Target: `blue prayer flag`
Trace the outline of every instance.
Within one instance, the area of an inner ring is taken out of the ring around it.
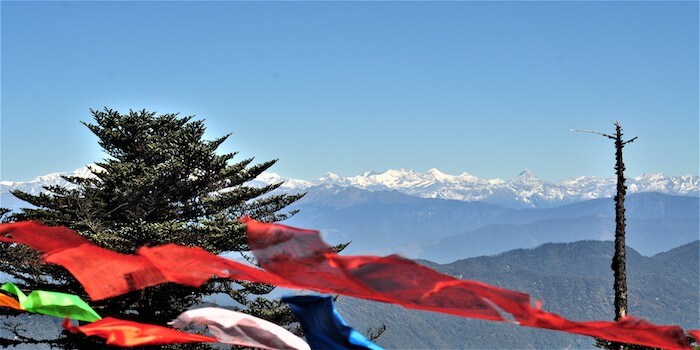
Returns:
[[[301,296],[282,297],[282,301],[288,304],[301,325],[308,343],[312,349],[358,349],[383,350],[383,349],[349,326],[342,318],[334,306],[332,297],[326,296],[301,295]]]

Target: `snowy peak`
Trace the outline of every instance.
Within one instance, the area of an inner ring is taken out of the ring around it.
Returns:
[[[519,174],[516,178],[516,179],[520,179],[527,180],[535,179],[539,180],[535,174],[528,169],[527,168],[520,172]]]
[[[358,176],[348,177],[346,184],[350,186],[353,186],[365,189],[395,189],[420,185],[423,181],[419,174],[411,170],[401,169],[396,170],[391,169],[382,173],[368,172]]]
[[[470,174],[466,172],[464,172],[459,175],[458,175],[456,180],[459,181],[475,183],[478,182],[483,182],[484,180]]]
[[[264,172],[255,179],[251,181],[251,186],[263,186],[267,185],[272,184],[282,183],[281,188],[288,191],[296,191],[310,187],[312,183],[308,181],[294,179],[283,177],[276,173],[270,172]]]
[[[325,182],[323,181],[329,182],[342,181],[343,179],[340,175],[333,173],[329,172],[318,180],[321,182]]]
[[[330,186],[347,186],[348,184],[347,180],[341,176],[337,174],[329,172],[327,174],[317,180],[316,183],[319,183]]]
[[[403,169],[395,170],[390,169],[381,174],[375,175],[371,175],[370,177],[381,183],[385,184],[388,186],[396,186],[403,183],[404,184],[413,181],[417,179],[417,174],[412,171]]]
[[[424,175],[426,177],[431,177],[436,181],[452,181],[454,180],[456,176],[446,174],[435,168],[431,168],[431,169],[427,171]]]
[[[509,185],[519,187],[525,187],[533,189],[541,187],[545,185],[544,182],[528,169],[525,169],[516,177],[512,180],[508,182]]]

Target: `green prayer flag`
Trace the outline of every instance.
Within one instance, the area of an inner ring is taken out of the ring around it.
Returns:
[[[101,318],[91,307],[76,295],[57,292],[38,290],[32,291],[27,297],[17,286],[10,282],[1,285],[0,289],[4,290],[17,296],[20,306],[26,311],[63,318],[67,317],[72,319],[89,322],[97,321]]]

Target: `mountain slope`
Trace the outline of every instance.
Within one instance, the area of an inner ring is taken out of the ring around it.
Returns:
[[[408,257],[426,259],[444,263],[467,257],[496,254],[508,250],[520,248],[532,248],[545,243],[562,243],[580,240],[614,240],[615,225],[613,216],[590,216],[570,219],[549,219],[526,224],[499,224],[486,226],[463,234],[425,242],[413,243],[396,247],[395,251]],[[627,220],[627,243],[645,255],[652,255],[698,238],[700,222],[697,218],[653,219],[632,218]]]
[[[350,187],[311,187],[306,197],[292,206],[301,212],[285,222],[289,225],[319,229],[331,244],[353,241],[346,253],[359,254],[380,254],[399,253],[412,257],[445,262],[473,256],[494,254],[517,248],[530,248],[548,242],[567,242],[585,239],[612,239],[614,230],[614,202],[610,199],[597,199],[549,209],[510,209],[486,203],[420,198],[406,195],[396,191],[378,191],[372,192]],[[700,202],[697,197],[673,196],[654,193],[641,193],[629,195],[626,202],[629,225],[629,242],[645,254],[651,255],[697,239],[700,234],[698,220]]]

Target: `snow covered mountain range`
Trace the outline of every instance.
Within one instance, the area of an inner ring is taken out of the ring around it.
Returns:
[[[271,172],[264,173],[253,181],[253,185],[264,185],[272,183],[284,182],[280,190],[287,192],[297,192],[348,187],[353,187],[371,191],[396,191],[413,196],[425,198],[437,198],[464,201],[480,201],[512,208],[546,208],[598,198],[612,197],[615,192],[615,178],[579,177],[554,183],[543,181],[526,169],[515,178],[507,181],[500,179],[482,179],[466,173],[458,175],[448,175],[434,168],[424,173],[403,169],[386,171],[381,173],[367,172],[361,175],[345,177],[330,173],[315,181],[310,181],[286,178]],[[700,177],[691,175],[679,176],[666,176],[662,174],[645,174],[627,179],[628,193],[649,192],[656,192],[673,195],[696,196],[700,195]],[[16,190],[37,193],[43,190],[43,186],[60,184],[67,185],[60,175],[91,176],[86,166],[69,173],[55,173],[42,176],[28,182],[16,182],[4,181],[0,182],[1,205],[11,208],[16,200],[8,191]]]
[[[564,180],[557,183],[551,183],[541,180],[530,171],[525,170],[512,180],[492,179],[482,179],[466,173],[458,175],[448,175],[434,168],[424,173],[403,169],[386,171],[382,173],[368,172],[361,175],[345,177],[330,173],[315,181],[308,181],[284,178],[274,173],[265,173],[256,180],[261,184],[285,181],[283,188],[289,191],[302,191],[314,187],[354,187],[371,191],[390,191],[395,190],[405,194],[425,198],[436,198],[466,201],[480,201],[515,208],[538,208],[551,207],[593,199],[611,197],[615,194],[616,178],[580,177]],[[628,193],[649,192],[656,192],[673,195],[698,196],[700,185],[700,177],[689,175],[672,177],[661,174],[644,174],[637,177],[627,179]]]

